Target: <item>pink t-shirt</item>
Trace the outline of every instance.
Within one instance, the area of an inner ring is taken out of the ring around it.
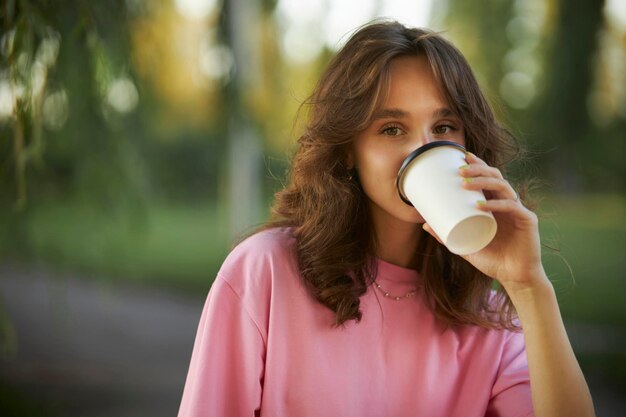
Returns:
[[[343,327],[332,327],[334,313],[319,303],[308,294],[300,277],[292,249],[293,241],[288,229],[276,229],[255,234],[237,246],[226,259],[210,291],[200,322],[180,409],[179,416],[233,417],[242,416],[301,417],[379,417],[422,416],[426,417],[533,416],[524,340],[521,333],[483,329],[475,326],[453,329],[440,327],[419,290],[415,296],[398,301],[384,297],[373,285],[361,299],[362,320],[358,323],[350,321]],[[378,284],[392,294],[404,294],[415,287],[420,278],[417,272],[378,260]]]

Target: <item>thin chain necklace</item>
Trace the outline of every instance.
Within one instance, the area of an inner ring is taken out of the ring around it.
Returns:
[[[399,301],[403,299],[407,299],[413,297],[417,292],[417,288],[414,289],[409,291],[405,294],[401,296],[396,296],[389,293],[389,292],[382,288],[380,284],[375,280],[374,279],[374,284],[379,291],[384,295],[384,297],[392,299],[396,301]]]

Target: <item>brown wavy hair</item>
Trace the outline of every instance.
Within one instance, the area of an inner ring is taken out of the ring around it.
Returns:
[[[518,156],[520,149],[513,135],[497,121],[465,58],[453,45],[438,34],[428,30],[406,27],[395,21],[381,21],[368,24],[357,30],[330,62],[310,97],[303,104],[303,109],[308,110],[308,120],[291,162],[290,177],[287,186],[276,194],[271,219],[264,228],[289,226],[296,240],[295,252],[302,277],[312,296],[336,314],[336,325],[361,318],[360,299],[376,275],[374,258],[377,244],[370,221],[367,199],[356,177],[345,167],[347,153],[355,136],[369,126],[377,109],[382,105],[388,89],[390,63],[396,58],[406,56],[425,56],[450,108],[464,122],[466,148],[487,162],[503,171],[506,164]],[[417,252],[417,269],[423,277],[423,287],[426,298],[437,318],[447,325],[477,325],[489,328],[515,328],[512,303],[504,291],[498,288],[494,297],[491,288],[492,280],[460,257],[451,253],[424,231]]]

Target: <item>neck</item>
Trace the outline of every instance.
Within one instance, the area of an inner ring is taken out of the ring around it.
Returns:
[[[415,268],[417,259],[416,254],[420,236],[424,233],[420,224],[404,222],[388,216],[372,216],[372,220],[377,241],[376,252],[377,257],[389,263],[406,268]]]

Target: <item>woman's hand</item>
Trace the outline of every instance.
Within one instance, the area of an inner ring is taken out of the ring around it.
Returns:
[[[538,284],[545,284],[547,280],[541,261],[541,251],[537,216],[520,202],[517,194],[509,183],[503,177],[498,169],[490,166],[473,154],[467,152],[466,159],[468,165],[459,169],[460,174],[464,179],[464,187],[473,190],[481,190],[485,193],[487,200],[478,205],[479,209],[492,212],[497,222],[497,234],[488,246],[478,252],[462,257],[486,275],[499,281],[508,292],[531,288]],[[424,229],[436,237],[429,226],[425,224]]]
[[[468,153],[466,157],[467,166],[460,169],[461,176],[468,179],[464,185],[468,189],[483,190],[487,199],[484,204],[479,205],[480,209],[493,212],[498,228],[495,238],[481,251],[463,257],[483,273],[499,281],[511,298],[523,328],[531,382],[532,397],[536,416],[594,416],[593,403],[586,383],[568,339],[559,310],[553,287],[547,278],[541,263],[540,244],[537,216],[525,207],[518,199],[517,194],[497,169],[489,166],[475,155]],[[436,237],[429,225],[424,224],[424,229]]]

